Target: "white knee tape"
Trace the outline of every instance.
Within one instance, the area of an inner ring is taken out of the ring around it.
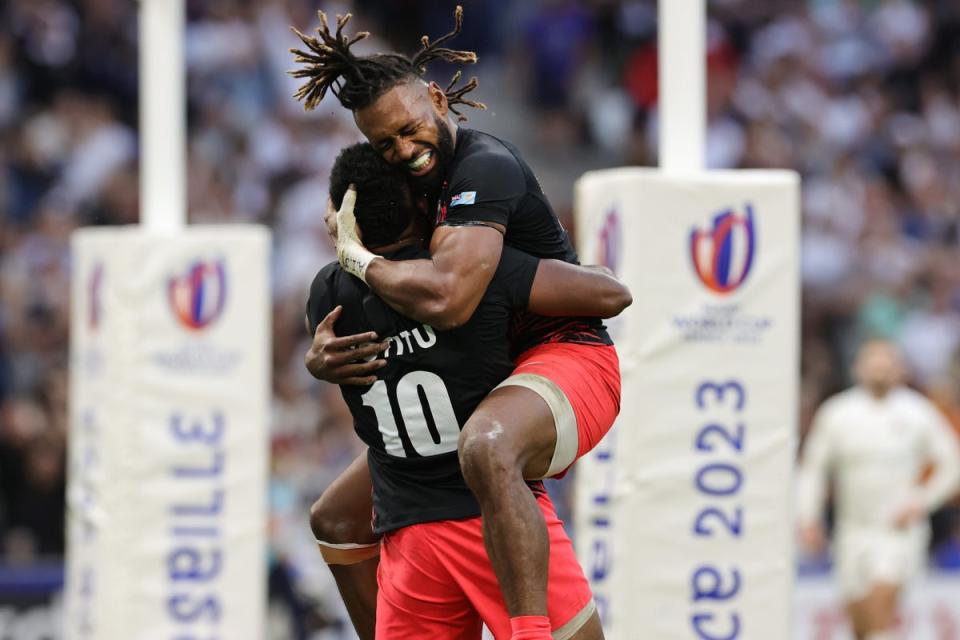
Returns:
[[[349,543],[335,544],[317,540],[317,543],[324,561],[328,564],[339,565],[353,565],[375,557],[380,554],[380,542],[367,544]]]
[[[559,628],[552,632],[553,640],[568,640],[574,636],[590,619],[596,610],[596,603],[592,598],[589,603],[569,621]]]

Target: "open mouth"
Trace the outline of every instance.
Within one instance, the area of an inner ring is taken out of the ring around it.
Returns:
[[[436,163],[435,155],[432,150],[426,150],[410,161],[406,163],[408,169],[413,176],[422,176],[430,172],[434,167]]]

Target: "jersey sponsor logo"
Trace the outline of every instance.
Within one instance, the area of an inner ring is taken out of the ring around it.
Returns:
[[[452,207],[462,205],[472,205],[475,203],[476,195],[476,191],[471,191],[467,192],[462,192],[452,197],[449,206]]]
[[[199,330],[208,326],[220,317],[225,305],[227,282],[223,260],[204,261],[198,260],[190,265],[184,274],[170,278],[168,282],[168,299],[174,315],[183,326],[193,330]]]
[[[740,287],[749,275],[753,262],[756,245],[755,225],[752,206],[747,202],[744,214],[736,214],[733,209],[726,209],[714,216],[712,228],[704,230],[695,228],[690,232],[689,248],[690,256],[695,273],[703,284],[712,292],[723,295],[728,294]]]

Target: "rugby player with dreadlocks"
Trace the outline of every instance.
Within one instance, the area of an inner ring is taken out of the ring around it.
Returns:
[[[528,166],[511,144],[456,124],[464,119],[456,105],[483,106],[464,97],[477,83],[475,78],[458,90],[459,71],[446,90],[422,79],[428,62],[437,59],[465,63],[476,62],[476,54],[442,47],[462,29],[462,8],[456,7],[454,31],[432,43],[424,36],[422,50],[411,59],[397,54],[355,55],[349,50],[365,33],[349,38],[342,32],[350,16],[338,17],[336,32],[332,34],[322,11],[316,39],[297,32],[308,51],[294,51],[303,66],[292,74],[306,80],[297,95],[308,109],[316,107],[329,90],[353,113],[357,126],[388,163],[405,168],[421,199],[437,204],[429,258],[398,261],[376,255],[363,246],[353,225],[337,225],[337,254],[342,267],[368,284],[386,303],[402,314],[443,331],[462,326],[472,317],[496,270],[504,243],[539,258],[578,262],[571,243]],[[514,373],[479,404],[461,431],[458,451],[462,471],[483,512],[484,541],[511,616],[514,640],[551,638],[547,598],[549,544],[545,520],[524,480],[562,475],[576,459],[594,447],[612,424],[619,410],[620,382],[617,354],[600,320],[586,318],[546,317],[525,313],[514,318]],[[380,362],[355,363],[382,350],[369,333],[337,338],[331,329],[336,315],[319,322],[306,363],[316,377],[339,383],[369,383]]]
[[[313,281],[307,306],[307,327],[310,332],[331,309],[342,308],[337,327],[356,333],[372,329],[391,338],[391,347],[373,385],[341,385],[342,394],[353,417],[356,432],[369,448],[354,464],[370,471],[355,480],[368,482],[351,490],[374,500],[357,500],[353,507],[366,512],[356,516],[369,522],[372,507],[374,532],[383,536],[380,591],[370,584],[363,609],[347,593],[351,616],[362,638],[480,639],[482,620],[498,639],[511,637],[511,622],[484,544],[479,504],[460,474],[457,450],[460,428],[481,400],[513,370],[507,337],[513,308],[607,316],[616,315],[631,302],[628,290],[608,272],[555,260],[541,260],[505,246],[494,276],[474,314],[466,324],[451,331],[438,331],[387,307],[363,283],[334,262],[324,267]],[[403,260],[427,257],[425,217],[416,213],[404,172],[388,164],[365,142],[344,149],[337,158],[330,176],[330,195],[333,205],[354,209],[356,223],[367,243],[389,259]],[[550,551],[548,590],[554,637],[572,640],[598,640],[603,637],[590,588],[541,481],[528,484],[547,523]],[[331,565],[339,584],[344,567]],[[374,626],[372,595],[377,598]],[[347,193],[352,181],[359,191]],[[398,410],[404,420],[392,417]]]

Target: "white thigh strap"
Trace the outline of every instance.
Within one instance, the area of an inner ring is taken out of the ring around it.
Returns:
[[[557,384],[545,377],[535,374],[522,373],[510,376],[496,387],[517,386],[526,388],[538,394],[548,405],[553,416],[556,429],[556,446],[548,469],[544,477],[549,477],[563,471],[574,462],[578,450],[579,438],[575,414],[571,403]]]

